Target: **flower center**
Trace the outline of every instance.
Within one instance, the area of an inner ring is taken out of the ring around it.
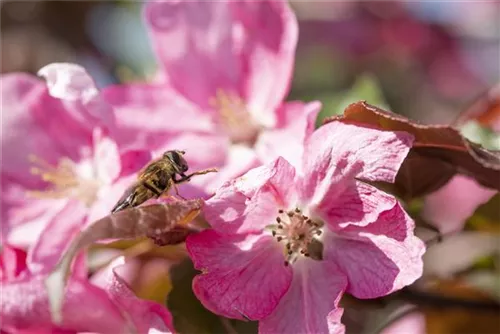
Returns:
[[[48,189],[41,191],[28,191],[29,195],[39,198],[75,198],[82,201],[85,205],[89,207],[95,202],[101,183],[95,174],[92,166],[85,165],[81,166],[77,164],[70,159],[65,157],[60,159],[56,167],[46,161],[34,155],[30,155],[29,160],[35,165],[31,168],[30,172],[35,175],[39,175],[42,180],[52,185]]]
[[[245,103],[237,94],[218,89],[215,97],[210,100],[210,105],[217,110],[219,117],[219,122],[224,131],[230,136],[232,143],[242,143],[250,145],[253,145],[256,139],[258,132],[258,127],[252,119]]]
[[[323,224],[315,222],[307,216],[303,215],[300,209],[296,208],[297,209],[285,212],[279,209],[279,214],[276,219],[276,224],[271,225],[272,236],[279,242],[285,242],[285,247],[286,257],[285,266],[294,263],[300,256],[309,257],[316,260],[322,260],[323,245],[318,238],[322,233]]]

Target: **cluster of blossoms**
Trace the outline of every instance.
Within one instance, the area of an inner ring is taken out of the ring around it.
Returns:
[[[368,184],[373,181],[392,182],[412,144],[413,136],[402,132],[387,132],[334,122],[314,130],[320,103],[284,102],[291,81],[298,30],[295,16],[285,1],[271,0],[259,2],[246,1],[152,2],[145,5],[145,17],[161,69],[154,82],[112,86],[99,91],[83,68],[72,64],[50,64],[38,72],[46,81],[22,73],[2,76],[2,211],[1,302],[2,332],[15,333],[23,330],[117,333],[174,332],[170,315],[164,306],[136,298],[118,271],[125,258],[117,258],[101,273],[90,276],[83,256],[75,261],[64,300],[62,323],[52,322],[44,280],[54,268],[70,242],[84,227],[107,214],[143,165],[167,149],[184,149],[192,170],[218,166],[220,173],[198,177],[180,190],[184,197],[206,197],[203,215],[212,228],[187,238],[186,245],[196,268],[202,272],[193,283],[194,292],[204,306],[215,313],[229,318],[258,320],[260,333],[343,333],[339,301],[345,291],[359,298],[373,298],[385,295],[414,282],[421,275],[424,244],[413,235],[414,224],[394,197]]]

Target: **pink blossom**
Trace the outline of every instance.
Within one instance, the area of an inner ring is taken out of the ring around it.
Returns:
[[[471,178],[461,175],[456,175],[444,186],[425,198],[422,214],[431,224],[435,226],[444,234],[456,232],[463,228],[467,219],[472,216],[475,210],[481,205],[487,202],[498,192],[495,190],[483,187],[476,182]]]
[[[40,237],[27,252],[4,243],[0,259],[0,279],[2,294],[0,301],[0,312],[2,333],[69,333],[85,332],[108,333],[148,333],[152,331],[159,333],[172,333],[172,319],[170,313],[161,305],[153,302],[140,300],[136,297],[116,271],[123,263],[123,258],[118,258],[107,268],[104,276],[99,285],[91,284],[87,279],[87,271],[83,257],[78,258],[74,265],[64,298],[61,322],[56,324],[52,319],[49,307],[49,292],[45,285],[48,275],[75,234],[71,226],[60,220],[47,226]],[[72,208],[77,212],[84,208],[79,202],[73,202]]]
[[[251,170],[239,178],[226,182],[206,204],[204,215],[213,228],[188,238],[187,246],[196,268],[202,271],[192,284],[196,295],[207,308],[221,315],[232,318],[260,320],[259,331],[265,333],[307,332],[312,333],[343,333],[345,328],[340,321],[343,310],[337,305],[343,293],[347,292],[359,298],[373,298],[386,295],[415,281],[422,273],[422,257],[425,248],[423,242],[413,235],[414,223],[394,197],[379,190],[364,181],[393,182],[400,165],[410,149],[413,139],[411,135],[403,132],[387,132],[333,122],[321,127],[306,139],[303,160],[299,169],[281,157],[266,165]]]
[[[8,74],[1,77],[2,103],[2,162],[1,167],[2,199],[1,237],[13,246],[26,247],[32,244],[47,225],[57,220],[65,220],[67,224],[76,228],[87,222],[107,214],[139,168],[151,158],[150,153],[145,151],[120,151],[112,136],[114,130],[114,109],[101,99],[93,81],[83,68],[73,64],[51,64],[39,71],[48,82],[26,74]],[[86,208],[77,213],[70,210],[70,204],[73,199],[83,203]]]
[[[319,103],[283,102],[289,90],[294,63],[294,56],[298,34],[297,21],[287,2],[282,0],[249,1],[152,1],[145,6],[145,19],[161,71],[154,82],[115,86],[104,91],[107,100],[118,109],[118,123],[125,129],[130,147],[147,147],[160,151],[167,147],[177,146],[187,151],[187,158],[196,168],[221,167],[219,173],[194,180],[210,191],[227,179],[238,176],[261,162],[269,162],[281,154],[293,163],[300,160],[304,135],[312,131],[315,119],[320,107]],[[280,150],[284,140],[291,149]]]

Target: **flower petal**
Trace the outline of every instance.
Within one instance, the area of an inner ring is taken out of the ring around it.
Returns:
[[[234,27],[233,39],[241,50],[241,59],[247,72],[243,75],[244,81],[244,90],[249,109],[255,119],[259,119],[266,126],[274,125],[276,120],[272,112],[280,105],[288,93],[293,72],[295,52],[298,36],[298,26],[296,18],[287,1],[277,0],[248,2],[231,2],[235,16],[239,21],[241,27]],[[236,28],[240,28],[239,32]]]
[[[344,327],[340,322],[343,310],[338,308],[338,304],[346,288],[347,280],[341,271],[336,267],[335,263],[323,261],[316,261],[307,259],[293,264],[294,271],[293,280],[289,289],[274,312],[268,317],[259,322],[259,333],[331,333],[337,334],[344,333]]]
[[[120,162],[121,168],[120,173],[120,177],[125,177],[130,175],[135,174],[149,162],[152,160],[152,155],[150,151],[140,150],[130,150],[123,152],[120,156]]]
[[[204,272],[193,280],[193,289],[196,295],[206,308],[218,314],[231,318],[243,319],[246,317],[255,320],[263,319],[271,313],[287,290],[292,279],[291,268],[284,265],[284,256],[278,244],[270,237],[221,236],[212,230],[205,230],[199,234],[189,236],[186,243],[187,248],[196,268]]]
[[[311,205],[311,210],[323,220],[328,223],[333,230],[343,227],[347,224],[354,224],[360,226],[365,226],[376,221],[380,214],[385,211],[392,209],[397,202],[396,198],[391,195],[387,194],[368,184],[356,180],[348,183],[347,188],[343,189],[343,183],[339,186],[333,182],[328,190],[320,200],[315,198],[318,202]]]
[[[4,243],[2,246],[0,257],[0,281],[9,281],[13,280],[17,277],[27,269],[26,264],[26,258],[27,254],[23,249],[16,248]]]
[[[316,189],[324,180],[327,173],[339,175],[339,173],[334,173],[330,170],[339,168],[356,173],[348,177],[356,176],[359,178],[371,181],[380,181],[393,182],[400,166],[410,149],[413,141],[413,136],[404,132],[396,132],[382,131],[343,123],[335,121],[322,126],[313,133],[307,141],[303,161],[303,170],[306,189]],[[309,197],[313,193],[309,191]]]
[[[32,154],[44,157],[44,159],[51,161],[59,156],[61,152],[58,146],[53,146],[53,141],[33,115],[34,110],[40,107],[40,100],[46,89],[42,81],[30,75],[13,73],[1,76],[0,88],[2,97],[1,101],[2,117],[1,127],[2,139],[1,143],[2,157],[2,182],[14,178],[21,183],[31,188],[42,187],[43,183],[38,176],[32,175],[29,171],[30,162],[27,155]]]
[[[422,275],[423,266],[422,257],[425,250],[424,243],[413,235],[414,223],[398,203],[392,209],[382,213],[376,222],[365,226],[348,225],[345,229],[335,234],[327,231],[324,242],[324,259],[334,261],[347,276],[349,285],[347,291],[358,298],[374,298],[386,295],[412,283]]]
[[[47,65],[38,71],[38,75],[43,77],[46,79],[50,94],[54,97],[60,99],[71,101],[81,100],[85,103],[97,97],[99,94],[98,90],[93,80],[83,67],[76,64],[66,63],[53,63],[48,65]]]
[[[132,329],[123,316],[121,312],[104,291],[92,285],[85,280],[71,279],[66,290],[63,311],[63,320],[59,328],[53,323],[49,312],[47,290],[44,284],[44,276],[36,276],[31,278],[13,282],[2,286],[2,298],[0,298],[0,313],[2,320],[2,329],[11,330],[34,330],[53,333],[64,328],[77,332],[122,333],[128,332]]]
[[[145,18],[150,30],[150,36],[159,61],[164,73],[168,76],[169,83],[182,94],[203,107],[209,107],[209,98],[214,96],[217,88],[235,87],[241,76],[243,71],[234,50],[232,34],[234,21],[230,11],[229,2],[213,2],[199,1],[195,2],[171,1],[163,1],[159,2],[149,2],[145,7]]]
[[[220,233],[226,234],[241,233],[262,233],[266,226],[274,223],[280,209],[287,209],[294,189],[289,184],[294,180],[295,172],[292,166],[284,159],[278,158],[277,160],[267,165],[254,169],[237,179],[227,182],[216,192],[215,196],[207,201],[204,211],[205,219]]]
[[[37,241],[29,251],[28,255],[27,264],[31,273],[38,274],[47,274],[53,269],[64,253],[70,242],[82,228],[87,214],[87,210],[81,202],[75,200],[68,202],[66,206],[59,213],[45,228]]]
[[[113,301],[128,315],[135,325],[137,329],[138,333],[148,333],[152,331],[155,333],[169,333],[173,332],[173,320],[171,315],[165,307],[155,302],[140,299],[132,292],[127,284],[122,277],[120,277],[116,270],[121,266],[125,265],[125,261],[124,257],[119,257],[112,262],[106,269],[106,274],[107,278],[101,283]]]
[[[106,183],[110,183],[116,179],[119,176],[121,168],[119,150],[116,142],[109,137],[103,135],[100,129],[94,129],[94,143],[93,158],[96,177],[100,180]]]
[[[480,205],[485,203],[498,192],[495,190],[486,188],[481,186],[471,178],[461,175],[456,175],[444,186],[435,192],[425,197],[423,212],[421,213],[425,219],[437,227],[444,234],[455,232],[462,229],[466,221]]]
[[[120,130],[117,134],[119,143],[132,148],[148,149],[154,151],[165,145],[168,139],[175,134],[190,132],[213,132],[215,127],[211,116],[205,113],[197,106],[186,99],[167,84],[160,85],[152,84],[131,84],[129,85],[118,85],[105,88],[102,93],[104,98],[116,111],[117,117],[116,122]]]
[[[172,85],[185,96],[203,107],[209,107],[210,98],[215,97],[218,88],[237,94],[248,102],[250,110],[257,119],[273,122],[273,110],[280,104],[288,91],[293,65],[294,55],[297,38],[297,22],[287,3],[283,1],[247,2],[218,1],[214,2],[200,1],[196,2],[165,1],[161,2],[150,2],[145,8],[145,18],[149,27],[153,45],[164,71]]]
[[[280,108],[282,113],[291,114],[296,114],[288,116],[292,120],[287,122],[278,128],[264,131],[260,135],[255,146],[261,160],[265,163],[267,163],[275,159],[279,156],[283,157],[297,168],[301,168],[301,161],[304,148],[305,140],[313,133],[316,119],[321,107],[319,102],[304,103],[300,102],[291,102],[285,104]],[[288,143],[285,145],[282,143]]]

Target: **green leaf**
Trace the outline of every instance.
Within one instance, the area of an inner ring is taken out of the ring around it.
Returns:
[[[318,119],[318,125],[322,123],[323,119],[330,116],[341,115],[344,111],[351,103],[363,100],[373,105],[376,105],[382,108],[387,108],[387,104],[384,98],[383,94],[375,77],[369,74],[364,74],[358,78],[352,87],[348,90],[339,94],[324,94],[323,96],[319,96],[318,99],[323,102],[323,107]]]

